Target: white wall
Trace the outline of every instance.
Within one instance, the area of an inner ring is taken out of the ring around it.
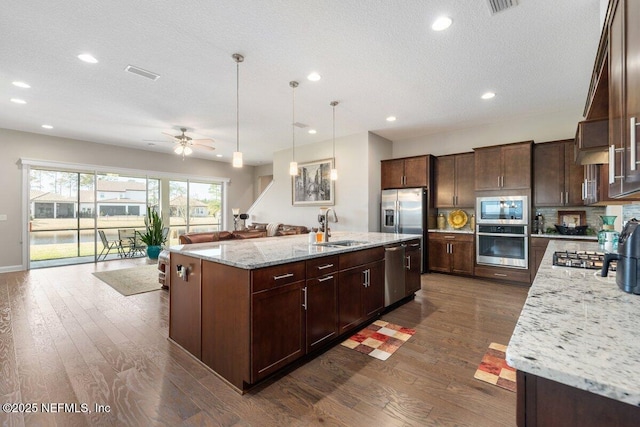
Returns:
[[[261,177],[266,176],[273,175],[273,163],[261,165],[254,167],[254,200],[256,200],[260,194],[259,181]],[[248,207],[244,207],[244,210],[241,212],[245,212]]]
[[[557,140],[574,138],[578,121],[582,121],[582,116],[574,111],[561,111],[550,114],[528,116],[483,126],[430,135],[393,142],[393,157],[396,158],[426,154],[438,156],[472,151],[473,148],[532,140],[537,143]],[[544,127],[539,125],[545,123]]]
[[[380,219],[381,211],[380,207],[381,197],[381,165],[380,161],[392,158],[392,142],[373,133],[369,133],[369,171],[370,169],[368,186],[369,198],[369,219],[368,231],[380,231]],[[376,170],[378,173],[371,173]]]
[[[231,164],[194,158],[188,158],[183,161],[179,156],[174,155],[107,145],[30,133],[0,129],[0,146],[3,150],[0,163],[0,214],[7,214],[7,221],[0,221],[0,233],[3,243],[0,247],[0,271],[17,270],[23,264],[22,255],[22,231],[24,227],[22,220],[22,172],[19,162],[21,158],[26,158],[38,160],[152,171],[193,176],[230,178],[227,197],[228,202],[227,217],[231,217],[230,206],[250,206],[253,200],[253,167],[247,166],[241,169],[232,169]]]
[[[338,216],[339,223],[330,223],[331,230],[367,231],[372,230],[370,214],[372,209],[377,212],[380,184],[380,158],[390,158],[392,143],[379,137],[372,138],[374,148],[370,148],[369,133],[362,133],[336,139],[336,166],[339,176],[335,184],[335,203],[334,208]],[[317,227],[317,215],[320,211],[319,207],[310,207],[292,206],[292,182],[288,172],[288,166],[293,154],[289,149],[274,153],[273,167],[274,184],[252,211],[250,220],[256,222],[275,222],[312,227]],[[300,163],[331,158],[332,154],[331,140],[318,143],[305,145],[296,147],[296,161]]]

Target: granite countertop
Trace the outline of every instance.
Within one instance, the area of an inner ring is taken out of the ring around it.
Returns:
[[[467,228],[462,228],[464,229],[428,229],[428,232],[447,233],[472,234],[475,232],[471,229]]]
[[[189,256],[245,269],[254,269],[324,256],[348,252],[420,238],[420,235],[371,232],[342,232],[334,231],[328,243],[346,240],[352,240],[366,243],[355,246],[345,247],[335,247],[314,245],[308,244],[308,234],[262,238],[229,240],[217,242],[170,246],[167,250]]]
[[[550,234],[531,234],[531,238],[542,238],[559,239],[578,240],[593,241],[597,241],[598,239],[597,235],[572,235]]]
[[[633,405],[640,406],[640,323],[640,296],[626,293],[619,289],[615,281],[615,273],[610,273],[608,277],[599,277],[599,270],[552,266],[552,258],[554,251],[575,250],[599,251],[598,243],[551,240],[546,251],[539,270],[532,285],[507,349],[506,359],[509,364],[519,370]]]

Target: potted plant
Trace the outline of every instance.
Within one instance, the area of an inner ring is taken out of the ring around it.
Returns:
[[[162,220],[160,216],[155,210],[150,207],[147,207],[147,215],[145,218],[145,229],[144,233],[140,232],[136,232],[139,234],[141,241],[147,245],[147,254],[150,259],[157,259],[161,249],[166,240],[166,236],[163,235],[163,230],[164,228]]]

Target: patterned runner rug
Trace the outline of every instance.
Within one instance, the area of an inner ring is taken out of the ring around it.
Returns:
[[[92,274],[113,288],[123,295],[128,296],[162,289],[158,279],[158,270],[156,264],[150,265],[143,265],[124,269],[95,272]]]
[[[415,334],[415,329],[407,328],[381,320],[377,320],[348,339],[341,343],[341,345],[381,360],[386,360],[404,343]]]
[[[491,343],[480,364],[474,375],[474,378],[495,385],[516,393],[516,370],[508,365],[505,360],[506,346],[496,343]]]

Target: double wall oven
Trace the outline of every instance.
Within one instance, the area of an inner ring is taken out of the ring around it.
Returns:
[[[528,197],[524,196],[513,196],[477,197],[476,202],[476,263],[484,265],[528,269],[528,214],[529,210]]]

